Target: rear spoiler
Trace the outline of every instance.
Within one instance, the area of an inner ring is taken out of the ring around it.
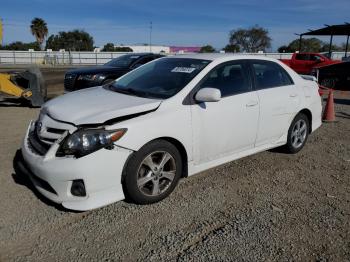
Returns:
[[[304,75],[300,74],[301,77],[306,80],[313,81],[317,82],[317,78],[314,76],[308,75]]]

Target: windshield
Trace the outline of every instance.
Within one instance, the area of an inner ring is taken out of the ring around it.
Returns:
[[[114,59],[113,59],[105,64],[105,65],[115,67],[128,67],[133,63],[139,58],[140,58],[140,55],[123,55]]]
[[[183,88],[207,65],[212,61],[207,60],[183,58],[163,58],[151,62],[133,71],[119,79],[110,86],[110,89],[117,92],[126,93],[138,96],[153,98],[157,98],[166,99],[176,94]]]

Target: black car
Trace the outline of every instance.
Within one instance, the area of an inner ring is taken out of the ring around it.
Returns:
[[[79,68],[67,71],[65,75],[64,84],[65,92],[69,92],[81,89],[90,87],[103,85],[113,81],[121,76],[134,69],[146,63],[158,58],[162,57],[162,55],[149,53],[134,53],[130,54],[123,55],[114,59],[103,65],[99,66]]]

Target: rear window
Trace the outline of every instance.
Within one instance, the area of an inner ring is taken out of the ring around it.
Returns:
[[[138,59],[140,58],[140,55],[123,55],[114,59],[113,59],[104,65],[115,67],[128,67]]]
[[[310,58],[308,54],[296,54],[295,60],[296,59],[297,60],[301,60],[305,61],[310,60]]]
[[[258,89],[264,89],[282,86],[290,85],[294,84],[291,78],[287,72],[279,65],[273,62],[263,61],[255,61],[254,60],[253,65],[256,81],[256,85]]]

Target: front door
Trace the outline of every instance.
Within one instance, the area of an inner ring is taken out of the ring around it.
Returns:
[[[224,63],[211,70],[199,85],[199,88],[210,87],[220,89],[222,98],[219,102],[210,102],[195,104],[191,106],[193,126],[193,133],[195,164],[201,164],[238,152],[250,149],[254,147],[257,130],[259,114],[259,103],[257,93],[252,88],[252,83],[249,72],[249,65],[243,60]]]

